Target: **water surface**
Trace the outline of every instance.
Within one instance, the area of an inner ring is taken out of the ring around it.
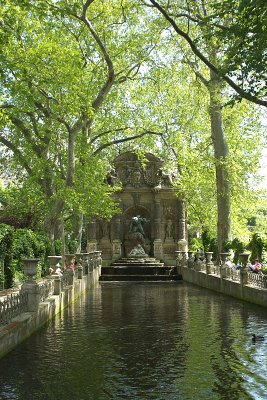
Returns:
[[[248,304],[186,283],[104,283],[93,289],[0,361],[0,399],[29,400],[97,400],[119,399],[140,400],[145,399],[154,400],[227,399],[231,400],[262,399],[266,400],[267,377],[266,373],[267,359],[267,326],[266,309]],[[266,342],[253,344],[251,338],[253,332],[266,335]]]

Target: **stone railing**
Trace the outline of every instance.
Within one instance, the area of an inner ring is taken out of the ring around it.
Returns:
[[[7,295],[4,300],[0,301],[0,325],[4,325],[10,323],[12,319],[16,317],[27,310],[27,305],[28,301],[27,297],[27,293],[17,293],[15,294]]]
[[[39,294],[40,298],[40,302],[42,302],[49,297],[54,294],[54,280],[52,279],[45,279],[39,282],[38,281]]]
[[[248,276],[247,283],[249,285],[261,288],[267,288],[267,276],[262,274],[252,273],[254,272],[248,272]]]
[[[205,258],[204,254],[198,253],[194,254],[191,252],[177,251],[176,254],[177,254],[176,263],[177,267],[187,267],[195,271],[204,272],[209,275],[214,275],[224,279],[226,279],[256,287],[261,288],[267,288],[267,276],[263,274],[256,273],[250,272],[246,266],[248,261],[249,254],[247,253],[240,254],[241,262],[241,270],[237,270],[234,265],[230,267],[227,258],[229,257],[229,253],[220,253],[220,262],[215,264],[212,260],[212,252],[205,253]]]
[[[54,295],[60,295],[66,288],[74,285],[75,280],[80,280],[87,276],[89,280],[91,275],[96,268],[101,267],[102,261],[100,251],[88,253],[83,253],[75,255],[65,255],[65,264],[63,269],[60,264],[62,256],[53,256],[49,257],[50,269],[50,275],[40,281],[33,280],[36,273],[37,266],[39,259],[26,259],[22,260],[24,264],[23,268],[28,280],[23,283],[19,292],[3,297],[3,300],[0,300],[0,325],[7,324],[14,318],[26,311],[32,312],[38,310],[40,303],[44,302],[50,297]],[[73,269],[69,267],[73,262]]]

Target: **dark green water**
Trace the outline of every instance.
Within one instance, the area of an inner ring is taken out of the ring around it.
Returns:
[[[229,399],[233,400],[254,399],[259,400],[267,398],[267,314],[266,309],[245,303],[184,283],[120,283],[105,283],[89,292],[71,307],[0,361],[0,399],[39,400],[87,400],[129,399],[186,400]],[[253,332],[266,336],[266,342],[253,344],[251,338]]]

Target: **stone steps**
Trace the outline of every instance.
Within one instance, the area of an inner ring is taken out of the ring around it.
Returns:
[[[112,281],[175,281],[183,279],[180,275],[178,275],[176,267],[172,266],[166,266],[158,260],[150,258],[139,259],[125,258],[117,261],[111,266],[103,266],[101,269],[101,275],[99,280],[103,282]]]
[[[178,275],[172,275],[174,276],[166,275],[101,275],[99,280],[101,281],[99,282],[106,282],[123,281],[127,282],[132,281],[144,282],[151,281],[149,282],[158,281],[181,281],[181,277]]]

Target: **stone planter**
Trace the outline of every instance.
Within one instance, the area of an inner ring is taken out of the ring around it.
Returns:
[[[58,267],[60,267],[59,262],[61,261],[62,257],[63,256],[57,256],[53,255],[55,256],[48,256],[49,264],[51,272],[52,272],[53,269],[53,271]]]
[[[207,274],[211,274],[212,272],[212,270],[214,266],[213,261],[212,263],[212,258],[213,252],[207,252],[205,253],[206,257],[206,272]]]
[[[246,265],[247,265],[250,254],[249,252],[243,252],[245,253],[240,253],[239,255],[241,263],[242,266],[246,267]]]
[[[34,282],[34,281],[33,277],[36,275],[37,271],[37,266],[40,259],[30,258],[26,258],[21,260],[23,264],[23,266],[22,267],[24,272],[28,279],[27,282]]]

